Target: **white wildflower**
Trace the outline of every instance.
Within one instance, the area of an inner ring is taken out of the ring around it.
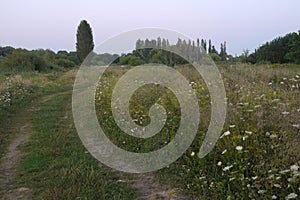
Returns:
[[[223,155],[224,154],[228,151],[227,150],[226,148],[221,154]]]
[[[245,133],[251,135],[252,133],[252,131],[245,131]]]
[[[236,150],[240,151],[244,148],[242,146],[236,146]]]
[[[273,194],[272,199],[277,199],[277,197],[278,196],[274,195]]]
[[[225,131],[227,132],[224,132],[222,136],[219,138],[222,138],[226,136],[230,135],[230,131]]]
[[[229,125],[230,128],[234,128],[236,126],[234,125]]]
[[[191,154],[192,158],[195,154],[195,152],[192,152]]]
[[[279,184],[274,184],[274,187],[279,188],[281,188],[281,185]]]
[[[290,193],[288,196],[287,195],[285,199],[287,200],[290,199],[294,199],[298,197],[298,195],[294,193]]]
[[[291,169],[285,169],[287,170],[282,170],[278,172],[281,174],[285,174],[291,171],[289,170]]]
[[[287,111],[282,112],[283,115],[288,115],[290,113]]]
[[[293,171],[298,171],[299,167],[299,166],[295,164],[296,165],[293,165],[289,168]]]
[[[223,171],[227,171],[231,169],[233,166],[234,165],[229,165],[231,166],[227,166],[223,168]]]
[[[277,136],[273,134],[271,136],[270,134],[270,139],[275,139]]]
[[[294,124],[291,126],[299,129],[300,129],[300,124]]]
[[[220,160],[217,164],[217,166],[221,166],[222,164],[222,162]]]

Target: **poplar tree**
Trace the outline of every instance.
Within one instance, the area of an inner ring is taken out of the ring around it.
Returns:
[[[90,26],[86,20],[82,20],[79,25],[77,31],[77,33],[76,38],[77,36],[77,41],[76,45],[77,55],[80,61],[82,62],[86,57],[94,48],[94,44],[93,39],[92,30]]]

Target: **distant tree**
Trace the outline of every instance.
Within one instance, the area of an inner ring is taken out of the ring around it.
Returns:
[[[4,57],[8,55],[12,54],[15,49],[14,48],[10,46],[5,46],[7,47],[0,47],[0,57]]]
[[[248,49],[244,49],[242,55],[240,57],[240,61],[244,63],[248,62],[249,54],[249,50]]]
[[[210,39],[209,42],[208,53],[212,53],[212,43]]]
[[[88,54],[94,49],[94,44],[93,39],[92,30],[90,26],[86,20],[82,20],[79,25],[77,31],[77,39],[76,48],[78,57],[81,63],[84,60]]]
[[[207,51],[207,44],[206,40],[202,39],[201,40],[201,46],[204,51],[205,54]]]
[[[159,50],[162,46],[162,42],[160,37],[158,37],[157,40],[157,48],[159,48]]]
[[[139,39],[136,41],[136,49],[140,49],[143,48],[144,44],[143,40]]]
[[[221,44],[220,53],[219,57],[220,56],[223,61],[225,61],[227,56],[226,47],[226,42],[222,43]]]
[[[211,49],[211,53],[213,53],[218,54],[218,53],[214,45],[212,45]]]
[[[167,42],[165,38],[163,38],[162,43],[162,47],[164,50],[167,46]]]

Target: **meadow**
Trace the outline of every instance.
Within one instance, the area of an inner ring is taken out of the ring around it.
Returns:
[[[210,117],[210,98],[207,87],[192,67],[187,65],[175,66],[189,81],[195,92],[199,101],[200,117],[198,133],[190,148],[176,162],[154,173],[161,186],[168,185],[177,189],[188,199],[297,199],[300,195],[300,144],[300,66],[291,64],[281,65],[252,65],[235,63],[218,65],[224,81],[228,104],[226,121],[221,136],[213,150],[205,157],[200,160],[197,156],[208,126]],[[132,175],[126,173],[122,175],[101,164],[89,155],[81,143],[73,123],[71,109],[71,92],[76,70],[60,72],[0,75],[1,86],[0,90],[1,144],[1,158],[7,152],[7,147],[14,137],[13,131],[15,127],[14,120],[26,108],[37,107],[36,111],[25,116],[32,122],[32,133],[28,142],[20,147],[22,158],[17,170],[15,185],[30,188],[33,199],[131,199],[139,197],[139,191],[128,181],[121,181]],[[99,81],[95,97],[98,120],[112,142],[122,148],[134,152],[149,152],[161,148],[173,139],[180,122],[180,106],[174,94],[166,88],[151,84],[141,87],[132,97],[130,103],[130,112],[134,121],[141,126],[151,123],[147,112],[152,104],[159,103],[165,107],[168,117],[164,127],[160,133],[148,139],[138,139],[123,133],[115,123],[111,110],[110,101],[113,88],[119,78],[132,67],[112,66]]]
[[[210,117],[210,99],[207,87],[191,66],[178,66],[174,68],[179,71],[189,80],[199,100],[200,112],[200,121],[197,136],[192,145],[181,158],[171,165],[157,172],[157,176],[163,184],[177,184],[173,187],[181,187],[192,199],[290,199],[295,198],[299,195],[300,187],[299,158],[300,108],[300,70],[298,65],[260,65],[234,64],[230,65],[220,65],[219,69],[223,77],[228,100],[228,110],[226,122],[221,136],[214,150],[201,160],[196,156],[203,141],[203,138],[208,126]],[[130,110],[133,120],[138,124],[144,126],[150,123],[148,112],[151,105],[158,102],[165,107],[168,113],[168,117],[165,126],[159,134],[148,139],[138,139],[123,133],[115,124],[110,107],[111,92],[116,82],[129,68],[115,68],[108,70],[100,81],[96,98],[96,106],[98,112],[99,122],[108,134],[107,135],[115,144],[127,150],[135,152],[149,152],[160,148],[172,140],[179,125],[180,117],[180,106],[174,95],[168,89],[154,85],[146,85],[137,90],[130,102]]]

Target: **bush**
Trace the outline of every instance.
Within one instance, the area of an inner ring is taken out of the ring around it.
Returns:
[[[2,59],[0,65],[1,69],[8,71],[39,71],[37,72],[45,71],[49,68],[45,60],[41,57],[32,52],[31,52],[24,50],[16,50],[11,54]]]

